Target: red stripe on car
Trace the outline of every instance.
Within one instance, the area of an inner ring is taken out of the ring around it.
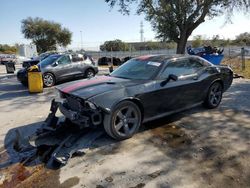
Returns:
[[[137,59],[142,60],[147,60],[149,58],[153,56],[154,55],[143,55],[145,56],[141,56],[137,57]]]
[[[109,77],[103,76],[99,76],[101,77],[97,77],[93,79],[81,81],[82,82],[78,82],[72,85],[66,87],[61,90],[66,93],[67,93],[77,89],[83,87],[95,84],[104,82],[105,81],[110,79]]]

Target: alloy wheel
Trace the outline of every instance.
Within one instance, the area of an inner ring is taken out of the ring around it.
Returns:
[[[54,85],[54,79],[53,75],[49,74],[45,74],[43,78],[44,84],[45,86],[50,87]]]
[[[95,76],[94,72],[92,70],[88,70],[86,76],[87,78],[91,78]]]
[[[121,136],[128,136],[134,133],[135,129],[136,129],[138,124],[140,120],[139,117],[137,110],[132,106],[127,106],[118,110],[114,115],[114,119],[113,124],[114,122],[114,128],[118,135],[119,134]]]
[[[209,97],[209,101],[213,106],[217,106],[220,102],[222,97],[222,88],[221,84],[217,83],[213,84],[210,90]]]

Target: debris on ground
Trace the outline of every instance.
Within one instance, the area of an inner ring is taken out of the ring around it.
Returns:
[[[108,177],[107,177],[104,179],[108,182],[112,182],[113,180],[114,179],[110,176]]]

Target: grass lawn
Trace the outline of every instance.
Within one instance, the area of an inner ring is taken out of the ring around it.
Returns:
[[[230,59],[225,59],[222,63],[222,64],[226,64],[230,66],[236,74],[243,76],[245,78],[250,79],[250,59],[246,60],[245,65],[245,70],[242,70],[241,65],[241,59],[236,59],[228,60]]]

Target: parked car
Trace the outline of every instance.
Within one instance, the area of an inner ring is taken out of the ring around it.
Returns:
[[[103,125],[108,135],[118,140],[126,139],[133,136],[137,131],[142,123],[149,121],[190,108],[203,103],[206,108],[215,108],[221,103],[222,95],[230,86],[233,79],[233,71],[228,67],[214,65],[202,58],[195,56],[182,56],[150,55],[148,56],[143,56],[131,59],[118,68],[108,76],[102,76],[96,77],[86,80],[81,80],[59,85],[57,88],[63,101],[57,103],[61,112],[71,122],[81,127],[101,126]]]
[[[94,64],[94,63],[90,57],[86,55],[85,56],[80,54],[53,54],[55,55],[51,55],[43,60],[39,63],[38,64],[39,70],[42,72],[43,76],[43,80],[44,86],[49,87],[50,87],[56,84],[57,82],[65,80],[69,80],[78,77],[90,78],[96,76],[94,75],[98,73],[98,69]],[[19,70],[17,74],[17,77],[20,82],[25,85],[28,83],[27,68],[22,68],[24,69]]]
[[[55,54],[59,54],[56,52],[47,52],[43,53],[36,57],[34,57],[30,60],[24,61],[23,62],[22,66],[25,68],[27,68],[31,66],[36,65],[41,61],[48,57],[49,56]]]
[[[120,58],[112,57],[113,58],[107,57],[102,57],[98,59],[98,65],[101,65],[99,66],[104,65],[109,65],[109,62],[110,64],[113,60],[113,65],[115,66],[119,66],[123,63],[122,62]]]
[[[131,56],[127,56],[127,57],[122,58],[122,64],[126,62],[131,59],[133,58]]]
[[[2,65],[3,65],[8,62],[12,62],[16,63],[16,56],[15,55],[5,54],[3,56],[2,54],[0,60]]]

